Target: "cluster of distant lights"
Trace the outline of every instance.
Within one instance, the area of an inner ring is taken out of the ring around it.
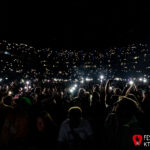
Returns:
[[[27,80],[26,81],[23,79],[21,79],[20,83],[23,84],[24,84],[24,88],[19,88],[21,89],[22,92],[23,89],[26,90],[30,90],[32,88],[31,83],[31,81]],[[135,80],[136,81],[143,83],[147,83],[149,81],[145,78],[141,78],[143,77],[136,79],[132,79],[128,80],[129,85],[131,85],[131,86],[135,84]],[[69,88],[69,91],[72,95],[77,89],[78,85],[77,83],[73,85]],[[88,77],[84,78],[82,77],[80,81],[81,84],[85,83],[83,82],[88,82],[93,81],[93,79]],[[105,78],[104,75],[100,75],[98,80],[101,82],[104,82],[102,81],[106,79]],[[114,80],[119,81],[122,79],[120,78],[114,78]],[[14,92],[10,91],[9,90],[8,95],[12,95],[12,93]],[[56,81],[61,81],[63,80],[57,79],[53,80]],[[109,89],[111,90],[114,88],[110,86]],[[0,78],[0,82],[4,81],[2,80],[4,79]],[[7,76],[5,79],[6,80],[8,80]],[[78,80],[74,80],[77,82],[78,82]]]
[[[138,82],[139,81],[140,82],[147,83],[149,81],[145,78],[139,78]],[[132,81],[131,79],[129,82],[130,85],[133,85],[134,83],[133,79]]]
[[[93,81],[93,78],[88,77],[84,78],[82,76],[80,80],[76,79],[75,80],[67,79],[60,79],[54,78],[53,81],[58,82],[63,82],[61,81],[65,82],[70,81],[78,82],[79,81],[82,85],[84,82],[88,82]],[[135,80],[140,82],[147,83],[148,81],[148,79],[144,78],[140,77],[142,78],[137,78],[139,79],[136,78],[128,80],[130,82],[129,83],[129,84],[133,84]],[[28,86],[30,86],[31,81],[26,81],[23,79],[21,79],[20,83],[23,83],[27,85]],[[100,75],[98,79],[101,83],[103,81],[106,80],[104,75]],[[114,77],[114,80],[118,81],[128,81],[126,79],[124,79],[116,77],[115,79]],[[4,80],[8,80],[8,77],[4,77],[6,78],[0,78],[0,82],[2,82]],[[46,82],[50,82],[50,80],[48,79],[43,80]]]
[[[70,93],[72,93],[77,89],[78,85],[76,84],[72,86],[69,90]]]
[[[24,79],[21,79],[21,83],[24,83],[25,84],[24,89],[26,90],[31,89],[31,82],[30,81],[26,81],[26,83]]]

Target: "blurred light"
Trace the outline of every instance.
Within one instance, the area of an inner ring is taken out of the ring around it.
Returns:
[[[87,81],[89,81],[89,78],[84,79]]]
[[[143,82],[146,83],[147,81],[146,77],[145,79],[144,77]]]
[[[121,79],[119,78],[115,78],[116,81],[119,81]]]
[[[104,77],[102,74],[100,77],[101,80],[105,78]]]
[[[74,86],[69,89],[70,93],[72,93],[76,90],[77,86],[77,84],[74,85]]]
[[[24,79],[21,79],[21,82],[24,83]]]
[[[25,86],[24,89],[27,89],[27,86]]]
[[[30,89],[31,89],[31,86],[27,87]]]
[[[7,51],[5,51],[4,53],[5,55],[9,55],[11,54]]]
[[[87,78],[84,80],[88,81],[92,81],[94,79],[90,78]]]
[[[12,91],[10,91],[9,90],[8,95],[12,95]]]
[[[69,93],[73,93],[74,90],[72,89],[68,90],[71,92]]]
[[[55,79],[54,77],[54,81],[57,81],[56,77]]]
[[[2,82],[2,80],[4,79],[0,78],[0,82]]]
[[[77,84],[75,84],[74,86],[76,89],[77,85]]]
[[[28,81],[26,81],[26,83],[28,86],[30,82]]]
[[[144,79],[140,78],[139,77],[139,81],[142,81]]]
[[[84,82],[84,80],[82,80],[79,82],[83,84]]]
[[[8,80],[7,76],[5,79],[6,80]]]
[[[75,87],[72,87],[73,92],[75,89]]]
[[[131,80],[130,82],[129,80],[129,84],[132,85],[135,83]]]
[[[78,82],[77,78],[76,80],[75,78],[75,82]]]
[[[112,90],[112,87],[110,85],[109,90]]]

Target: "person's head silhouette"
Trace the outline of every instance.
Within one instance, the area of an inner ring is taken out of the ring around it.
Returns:
[[[73,106],[75,107],[71,107],[68,111],[69,115],[70,124],[72,128],[77,128],[79,125],[81,120],[82,114],[82,109],[80,107],[76,106]]]

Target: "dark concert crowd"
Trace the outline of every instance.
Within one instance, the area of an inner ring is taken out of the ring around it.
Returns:
[[[104,75],[101,75],[99,80],[95,81],[89,77],[78,80],[73,80],[70,78],[61,80],[57,78],[53,79],[55,77],[49,74],[45,77],[40,77],[40,72],[34,71],[35,67],[29,74],[28,71],[33,69],[31,68],[35,65],[32,63],[29,69],[27,64],[22,64],[17,60],[21,60],[19,55],[15,54],[16,61],[11,64],[11,62],[7,57],[11,57],[8,55],[14,55],[9,47],[5,45],[1,50],[5,47],[4,52],[5,56],[1,64],[0,87],[0,150],[7,150],[13,149],[20,150],[67,150],[81,150],[85,149],[89,150],[93,149],[126,150],[132,150],[136,148],[132,140],[133,135],[138,134],[143,135],[150,134],[150,123],[149,119],[150,111],[150,92],[149,79],[144,77],[137,79],[124,80],[119,78],[109,78]],[[28,46],[24,46],[20,49],[24,49]],[[17,68],[15,71],[14,69],[16,64]],[[9,70],[9,74],[5,74],[8,72]]]
[[[45,84],[37,82],[30,88],[30,81],[26,81],[26,85],[24,89],[15,81],[9,85],[5,85],[1,84],[0,89],[0,145],[1,149],[31,149],[35,150],[46,149],[67,149],[71,150],[86,149],[96,149],[103,146],[107,149],[118,150],[126,150],[132,149],[133,145],[132,140],[132,136],[137,133],[140,134],[149,133],[150,123],[148,117],[150,114],[150,100],[149,102],[150,94],[150,90],[148,85],[144,86],[137,82],[138,83],[115,82],[111,79],[99,84],[94,84],[91,80],[91,82],[80,85],[75,84],[74,87],[69,90],[66,83],[51,83]]]

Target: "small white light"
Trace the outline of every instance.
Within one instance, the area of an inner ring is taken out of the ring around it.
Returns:
[[[72,87],[73,92],[75,89],[75,87]]]
[[[109,87],[109,90],[112,90],[112,87]]]
[[[145,79],[144,77],[143,82],[146,83],[147,81],[146,77]]]
[[[135,83],[131,80],[130,82],[129,80],[129,84],[132,85]]]
[[[116,81],[119,81],[121,79],[119,78],[115,78]]]
[[[26,81],[26,84],[29,85],[29,81]]]
[[[54,80],[54,81],[58,81],[55,77]]]
[[[2,82],[2,80],[4,79],[0,78],[0,82]]]
[[[102,74],[100,77],[101,80],[105,78],[104,77]]]
[[[83,84],[84,82],[84,80],[82,80],[79,82]]]
[[[72,88],[69,90],[71,94],[72,93],[73,93],[74,90]]]
[[[27,89],[27,86],[25,86],[24,89]]]
[[[87,78],[84,80],[88,81],[92,81],[94,79],[90,78]]]
[[[21,79],[21,82],[24,83],[24,79]]]
[[[144,79],[140,78],[139,77],[139,81],[142,81]]]
[[[11,95],[12,95],[12,91],[9,91],[8,94]]]
[[[75,84],[74,86],[76,89],[77,85],[77,84]]]
[[[84,79],[87,81],[89,81],[89,78]]]

